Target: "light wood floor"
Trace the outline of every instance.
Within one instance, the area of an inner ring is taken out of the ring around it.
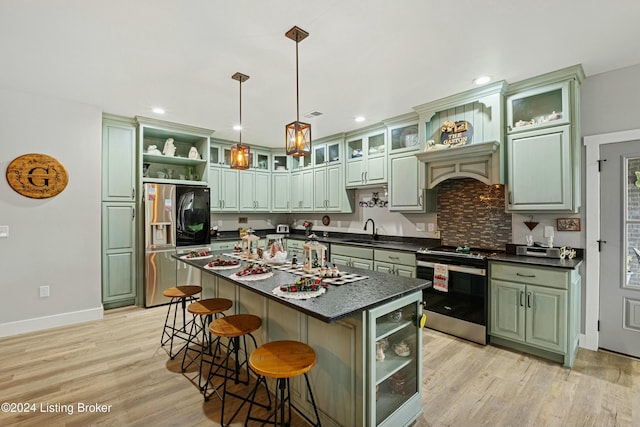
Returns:
[[[129,308],[107,311],[103,320],[0,339],[0,402],[36,404],[35,413],[0,413],[0,426],[219,426],[220,401],[214,398],[205,403],[191,380],[196,372],[180,373],[180,360],[171,360],[158,344],[160,328],[164,320],[165,307],[150,309]],[[423,413],[413,427],[460,426],[640,426],[640,361],[605,352],[593,352],[581,349],[572,371],[544,360],[491,346],[481,346],[426,329],[424,334]],[[78,413],[78,403],[109,405],[106,413]],[[75,412],[68,414],[65,406],[55,407],[55,403],[70,406]],[[293,427],[306,425],[299,419],[294,419]],[[243,412],[233,425],[243,425]]]

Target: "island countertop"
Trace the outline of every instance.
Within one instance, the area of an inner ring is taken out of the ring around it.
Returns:
[[[408,278],[380,272],[349,267],[341,266],[341,272],[359,274],[368,278],[340,285],[328,284],[326,292],[318,297],[303,300],[284,298],[274,294],[273,289],[282,285],[294,283],[300,276],[281,270],[273,269],[273,276],[260,280],[239,280],[230,277],[250,260],[242,261],[238,268],[222,270],[213,270],[205,268],[206,264],[214,258],[200,259],[186,259],[179,255],[173,255],[179,260],[199,269],[204,273],[216,275],[247,289],[262,295],[325,322],[330,323],[374,307],[379,306],[398,298],[432,286],[430,281],[422,279]],[[227,259],[232,258],[224,255],[224,251],[213,251],[212,255]]]

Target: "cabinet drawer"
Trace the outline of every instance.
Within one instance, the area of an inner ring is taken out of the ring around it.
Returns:
[[[331,254],[341,255],[349,257],[353,257],[366,259],[371,260],[373,259],[373,249],[371,248],[332,244],[331,247]]]
[[[287,239],[287,250],[291,250],[293,249],[297,250],[302,251],[304,243],[305,243],[303,240]]]
[[[211,242],[210,245],[212,251],[222,250],[233,249],[234,245],[238,244],[238,242],[236,241],[226,241],[222,242]]]
[[[498,279],[512,282],[532,284],[562,289],[568,289],[570,271],[562,269],[549,268],[541,267],[527,266],[519,264],[509,264],[494,262],[490,262],[490,269],[491,279]]]
[[[376,249],[374,252],[374,260],[399,264],[410,266],[415,266],[415,254],[401,251],[383,250]]]

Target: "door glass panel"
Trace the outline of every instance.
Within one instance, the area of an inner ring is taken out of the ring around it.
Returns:
[[[325,146],[319,146],[314,149],[315,157],[315,164],[318,165],[325,163],[326,159],[325,158]]]
[[[339,161],[339,155],[340,147],[338,143],[334,144],[328,145],[329,157],[328,161],[330,162]]]
[[[625,287],[636,288],[640,288],[640,157],[627,158],[626,169],[627,170],[626,189],[625,193],[626,197],[626,214],[625,223],[626,257],[622,259],[626,260],[626,276]]]

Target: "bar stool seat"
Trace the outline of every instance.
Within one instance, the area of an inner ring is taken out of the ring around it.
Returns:
[[[196,321],[193,322],[186,348],[183,356],[182,367],[183,373],[194,362],[199,359],[199,372],[198,385],[201,391],[205,387],[202,383],[202,372],[206,354],[212,356],[212,361],[216,354],[211,352],[212,344],[212,339],[207,327],[215,316],[216,320],[219,315],[224,315],[224,311],[229,310],[232,306],[232,301],[224,298],[210,298],[190,303],[186,310],[193,315],[195,319],[200,319],[200,324]],[[200,343],[195,342],[201,332],[201,338]],[[196,352],[195,356],[191,356],[190,352]]]
[[[193,315],[187,323],[186,316],[186,302],[198,300],[196,295],[202,293],[202,286],[187,285],[169,288],[163,291],[163,296],[170,299],[163,329],[161,340],[161,346],[165,346],[169,342],[169,355],[172,360],[184,348],[189,339],[190,327],[194,319]],[[174,352],[174,342],[176,338],[184,340],[185,344],[181,346],[178,350]],[[176,325],[177,321],[179,306],[181,307],[182,317],[182,324]],[[169,321],[173,309],[173,322]]]
[[[247,335],[253,342],[254,349],[258,347],[256,340],[252,333],[261,328],[262,322],[260,317],[250,314],[237,314],[219,318],[211,322],[209,326],[210,333],[219,337],[229,339],[224,360],[219,364],[212,364],[204,391],[205,400],[208,400],[215,392],[222,401],[221,420],[221,426],[229,425],[224,422],[226,398],[230,396],[240,399],[242,403],[228,421],[230,424],[248,400],[247,396],[243,396],[232,392],[227,389],[227,381],[234,379],[234,384],[249,384],[250,377],[248,367],[246,371],[246,379],[240,380],[241,367],[248,365],[248,349],[246,341]],[[219,386],[214,386],[212,382],[214,377],[221,377],[223,390],[222,397],[218,391]],[[213,386],[213,391],[207,395],[208,384]],[[234,359],[234,366],[230,369],[229,365],[232,355]],[[224,367],[224,373],[219,372]],[[240,354],[244,356],[240,361]]]
[[[289,425],[291,421],[291,407],[295,410],[309,423],[314,426],[320,427],[320,421],[317,409],[307,374],[316,363],[316,355],[314,350],[306,344],[296,341],[284,340],[267,343],[257,348],[249,357],[249,366],[259,376],[251,398],[251,404],[248,411],[245,426],[250,420],[277,425]],[[252,417],[251,412],[258,386],[262,382],[266,385],[266,378],[276,378],[275,407],[271,415],[266,419]],[[289,379],[303,374],[316,418],[315,423],[304,414],[291,402],[290,393]],[[288,417],[285,421],[285,406],[288,406]]]

